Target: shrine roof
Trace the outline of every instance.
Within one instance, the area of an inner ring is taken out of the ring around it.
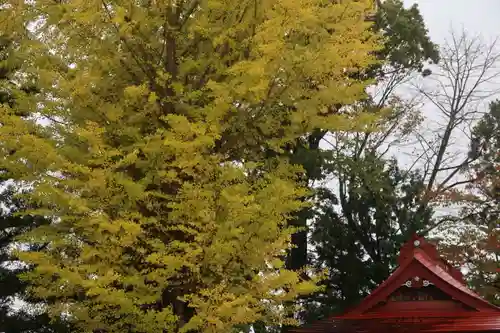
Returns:
[[[365,333],[370,332],[410,333],[417,332],[421,333],[456,332],[500,332],[500,316],[483,313],[474,313],[458,316],[454,314],[444,315],[437,315],[434,313],[416,313],[412,315],[408,314],[401,318],[375,318],[352,320],[346,319],[330,318],[299,328],[292,330],[293,333]]]
[[[435,245],[414,234],[411,240],[404,244],[401,249],[398,261],[399,265],[395,271],[356,307],[337,317],[330,317],[307,326],[293,330],[293,332],[338,333],[363,333],[382,332],[388,330],[392,333],[413,332],[429,333],[434,332],[500,332],[500,308],[486,301],[467,287],[460,270],[452,266],[439,256]],[[426,293],[430,296],[437,296],[423,299],[419,298]],[[411,298],[397,298],[401,295]],[[414,298],[411,292],[419,296]]]
[[[424,253],[418,252],[420,251],[415,251],[414,258],[420,263],[426,267],[437,276],[439,277],[454,287],[462,292],[467,294],[477,299],[486,304],[491,305],[477,294],[463,284],[438,265],[430,260],[430,258]]]
[[[379,303],[386,301],[387,297],[399,287],[406,282],[412,279],[422,277],[428,280],[453,298],[478,311],[498,311],[500,314],[500,308],[488,302],[475,293],[466,286],[461,273],[458,269],[451,266],[443,259],[438,254],[435,245],[428,242],[422,237],[414,235],[411,240],[402,246],[399,258],[400,265],[393,273],[356,307],[345,313],[343,317],[347,317],[365,315],[368,311]]]

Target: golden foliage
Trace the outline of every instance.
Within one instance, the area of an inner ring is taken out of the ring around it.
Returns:
[[[23,63],[21,80],[34,79],[41,91],[34,97],[25,96],[25,103],[38,106],[38,116],[45,124],[17,116],[6,106],[2,106],[1,126],[2,148],[15,152],[1,164],[34,186],[31,198],[41,208],[33,212],[53,217],[54,223],[27,236],[24,241],[49,242],[49,247],[42,253],[21,252],[21,258],[37,267],[27,277],[33,285],[33,292],[49,300],[52,313],[68,312],[83,332],[101,328],[109,332],[144,332],[175,331],[228,332],[233,326],[261,320],[280,324],[284,320],[281,306],[288,300],[316,289],[316,278],[304,282],[296,272],[284,270],[281,260],[293,230],[286,227],[287,219],[304,205],[300,199],[308,192],[301,184],[300,170],[280,157],[264,158],[267,150],[280,148],[316,128],[335,130],[352,126],[358,120],[324,112],[333,104],[349,104],[364,96],[367,82],[352,76],[375,62],[372,53],[379,48],[379,41],[363,18],[371,8],[368,0],[329,1],[319,0],[191,0],[142,0],[6,1],[9,6],[0,13],[3,31],[22,36],[18,54]],[[31,32],[24,35],[18,28],[31,24]]]

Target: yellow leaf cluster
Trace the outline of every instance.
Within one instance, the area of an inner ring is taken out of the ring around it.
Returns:
[[[175,332],[195,329],[204,332],[228,332],[233,326],[258,321],[285,322],[282,305],[297,296],[315,290],[317,279],[302,282],[298,272],[285,271],[281,260],[289,245],[292,229],[287,228],[288,219],[305,205],[300,199],[308,193],[299,179],[300,170],[282,157],[265,155],[269,150],[278,149],[317,128],[332,130],[352,126],[352,120],[323,112],[331,105],[352,103],[364,95],[367,83],[352,75],[375,63],[372,55],[381,42],[364,19],[372,4],[369,0],[326,1],[322,0],[195,0],[185,1],[147,0],[6,1],[10,6],[0,14],[33,29],[22,41],[24,77],[35,77],[41,93],[24,99],[37,107],[44,124],[17,117],[6,108],[0,118],[3,147],[18,149],[2,166],[16,172],[19,179],[32,183],[32,198],[44,213],[54,218],[54,223],[27,236],[25,241],[47,241],[51,245],[42,253],[21,252],[20,257],[38,267],[26,276],[38,296],[49,299],[52,313],[65,310],[83,332],[101,328],[109,332]],[[15,31],[15,27],[2,23],[1,29]]]

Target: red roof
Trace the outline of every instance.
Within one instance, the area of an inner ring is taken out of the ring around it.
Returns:
[[[382,301],[383,301],[398,288],[407,281],[416,277],[427,280],[453,298],[478,311],[493,311],[500,312],[500,308],[489,303],[472,291],[463,283],[463,279],[459,270],[451,267],[442,259],[436,256],[437,252],[434,245],[425,241],[423,237],[414,236],[411,241],[403,245],[400,255],[400,266],[391,274],[389,278],[380,285],[355,308],[345,314],[343,317],[347,317],[358,316],[368,311]]]
[[[422,237],[415,236],[401,247],[399,259],[399,266],[393,273],[356,307],[339,317],[331,317],[294,331],[299,332],[360,333],[382,332],[390,329],[391,333],[408,332],[500,332],[500,308],[487,302],[467,287],[459,270],[451,266],[438,255],[435,245],[428,242]],[[412,300],[391,298],[401,290],[406,293],[426,293],[439,291],[441,299],[436,298]]]
[[[420,313],[398,318],[375,318],[351,320],[347,319],[330,318],[293,330],[293,332],[300,333],[307,333],[311,332],[318,333],[377,333],[381,332],[400,333],[418,332],[421,333],[454,332],[500,332],[500,316],[495,316],[483,314],[475,313],[468,315],[458,315],[450,314],[449,316],[441,315],[438,316],[432,313]]]
[[[457,280],[435,263],[434,263],[427,257],[425,253],[421,253],[420,251],[416,251],[414,257],[417,261],[429,269],[435,276],[440,278],[455,288],[459,290],[484,303],[488,307],[493,307],[493,305],[487,302],[478,295],[468,288],[463,284]]]

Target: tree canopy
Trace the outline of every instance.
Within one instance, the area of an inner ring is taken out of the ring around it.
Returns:
[[[258,321],[287,323],[284,302],[315,290],[317,280],[283,268],[282,258],[294,229],[287,227],[288,218],[307,204],[300,199],[308,193],[300,169],[278,153],[314,128],[341,129],[363,126],[373,119],[362,114],[347,116],[332,111],[330,105],[351,104],[365,95],[365,88],[371,80],[351,77],[378,62],[373,53],[380,49],[380,40],[364,19],[371,9],[370,1],[349,1],[327,4],[323,1],[233,1],[223,0],[174,2],[128,1],[9,2],[10,7],[0,13],[4,31],[21,36],[19,50],[21,55],[20,82],[34,80],[40,91],[32,96],[22,95],[22,103],[38,111],[30,117],[19,117],[18,107],[2,104],[2,148],[13,152],[1,165],[33,189],[25,198],[38,207],[29,213],[50,217],[53,222],[24,235],[23,242],[47,242],[45,251],[20,251],[19,257],[36,268],[24,275],[35,295],[46,300],[52,315],[66,314],[82,331],[135,332],[181,331],[226,332],[237,325]],[[30,24],[28,33],[16,30]]]
[[[464,34],[452,34],[449,44],[433,44],[418,6],[406,7],[401,0],[276,0],[125,0],[25,1],[5,0],[0,8],[0,271],[0,299],[0,329],[9,332],[204,332],[286,333],[291,326],[341,312],[358,302],[391,273],[400,246],[414,232],[426,234],[441,230],[441,249],[453,263],[469,267],[468,283],[489,300],[498,303],[498,223],[499,101],[482,114],[478,103],[487,100],[484,84],[500,75],[495,71],[500,55],[494,48]],[[445,120],[436,126],[424,111],[423,101]],[[464,133],[471,137],[468,151],[460,151],[454,144]],[[11,310],[21,299],[28,305],[16,314]],[[411,151],[403,160],[401,151],[410,147]],[[443,214],[440,208],[459,207]]]

